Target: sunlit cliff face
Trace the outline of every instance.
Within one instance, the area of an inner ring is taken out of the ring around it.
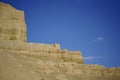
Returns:
[[[0,80],[120,80],[120,68],[106,68],[103,66],[90,64],[88,65],[83,63],[83,58],[80,51],[68,51],[67,49],[61,50],[60,45],[58,44],[51,44],[33,43],[29,43],[25,42],[26,40],[26,28],[24,20],[24,15],[22,11],[20,11],[16,10],[9,5],[8,4],[0,3],[0,28]]]
[[[25,12],[16,10],[9,5],[8,5],[1,3],[0,4],[0,40],[14,40],[21,41],[25,42],[26,40],[26,25],[24,21],[24,13]]]

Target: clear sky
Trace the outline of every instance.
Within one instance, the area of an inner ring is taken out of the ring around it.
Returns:
[[[22,10],[24,10],[25,14],[25,18],[27,26],[28,42],[45,43],[57,43],[61,44],[61,49],[65,48],[69,50],[79,50],[81,51],[84,58],[84,62],[87,64],[97,64],[102,65],[108,67],[120,67],[120,1],[118,0],[0,0],[3,2],[9,3],[17,9]]]

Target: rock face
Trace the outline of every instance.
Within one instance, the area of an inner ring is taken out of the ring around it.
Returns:
[[[80,51],[69,51],[65,49],[63,50],[60,49],[60,45],[58,44],[49,44],[31,43],[27,43],[26,40],[26,26],[24,20],[24,15],[23,11],[19,11],[14,9],[14,8],[7,4],[0,2],[0,80],[120,80],[120,68],[105,68],[104,66],[96,65],[88,65],[84,64],[82,56]]]
[[[0,3],[0,40],[15,40],[25,42],[26,40],[26,25],[24,21],[24,12],[23,11],[15,10],[14,8],[7,4]]]

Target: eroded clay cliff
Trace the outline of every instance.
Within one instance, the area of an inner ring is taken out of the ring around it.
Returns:
[[[17,10],[8,4],[7,4],[0,2],[0,80],[120,80],[120,68],[104,68],[106,67],[95,64],[97,65],[90,65],[84,64],[82,56],[80,51],[69,51],[65,49],[63,50],[60,49],[60,45],[58,44],[51,44],[31,43],[27,43],[26,40],[26,25],[24,19],[24,12],[22,11]]]
[[[7,4],[5,4],[1,2],[0,5],[0,40],[14,40],[21,41],[25,42],[26,40],[26,25],[24,21],[24,12],[19,10],[17,10],[11,6]]]

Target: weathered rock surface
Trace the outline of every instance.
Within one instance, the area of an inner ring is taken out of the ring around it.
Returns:
[[[45,44],[31,43],[27,43],[26,40],[26,28],[24,20],[24,15],[23,11],[19,11],[14,9],[14,8],[7,4],[1,3],[0,1],[0,80],[120,80],[120,68],[105,68],[104,66],[96,65],[88,65],[83,63],[83,59],[81,54],[80,51],[73,51],[61,50],[59,44]]]
[[[11,6],[7,4],[5,4],[1,2],[0,3],[0,40],[15,40],[25,42],[26,40],[26,25],[24,19],[24,12],[22,11],[16,10]]]

